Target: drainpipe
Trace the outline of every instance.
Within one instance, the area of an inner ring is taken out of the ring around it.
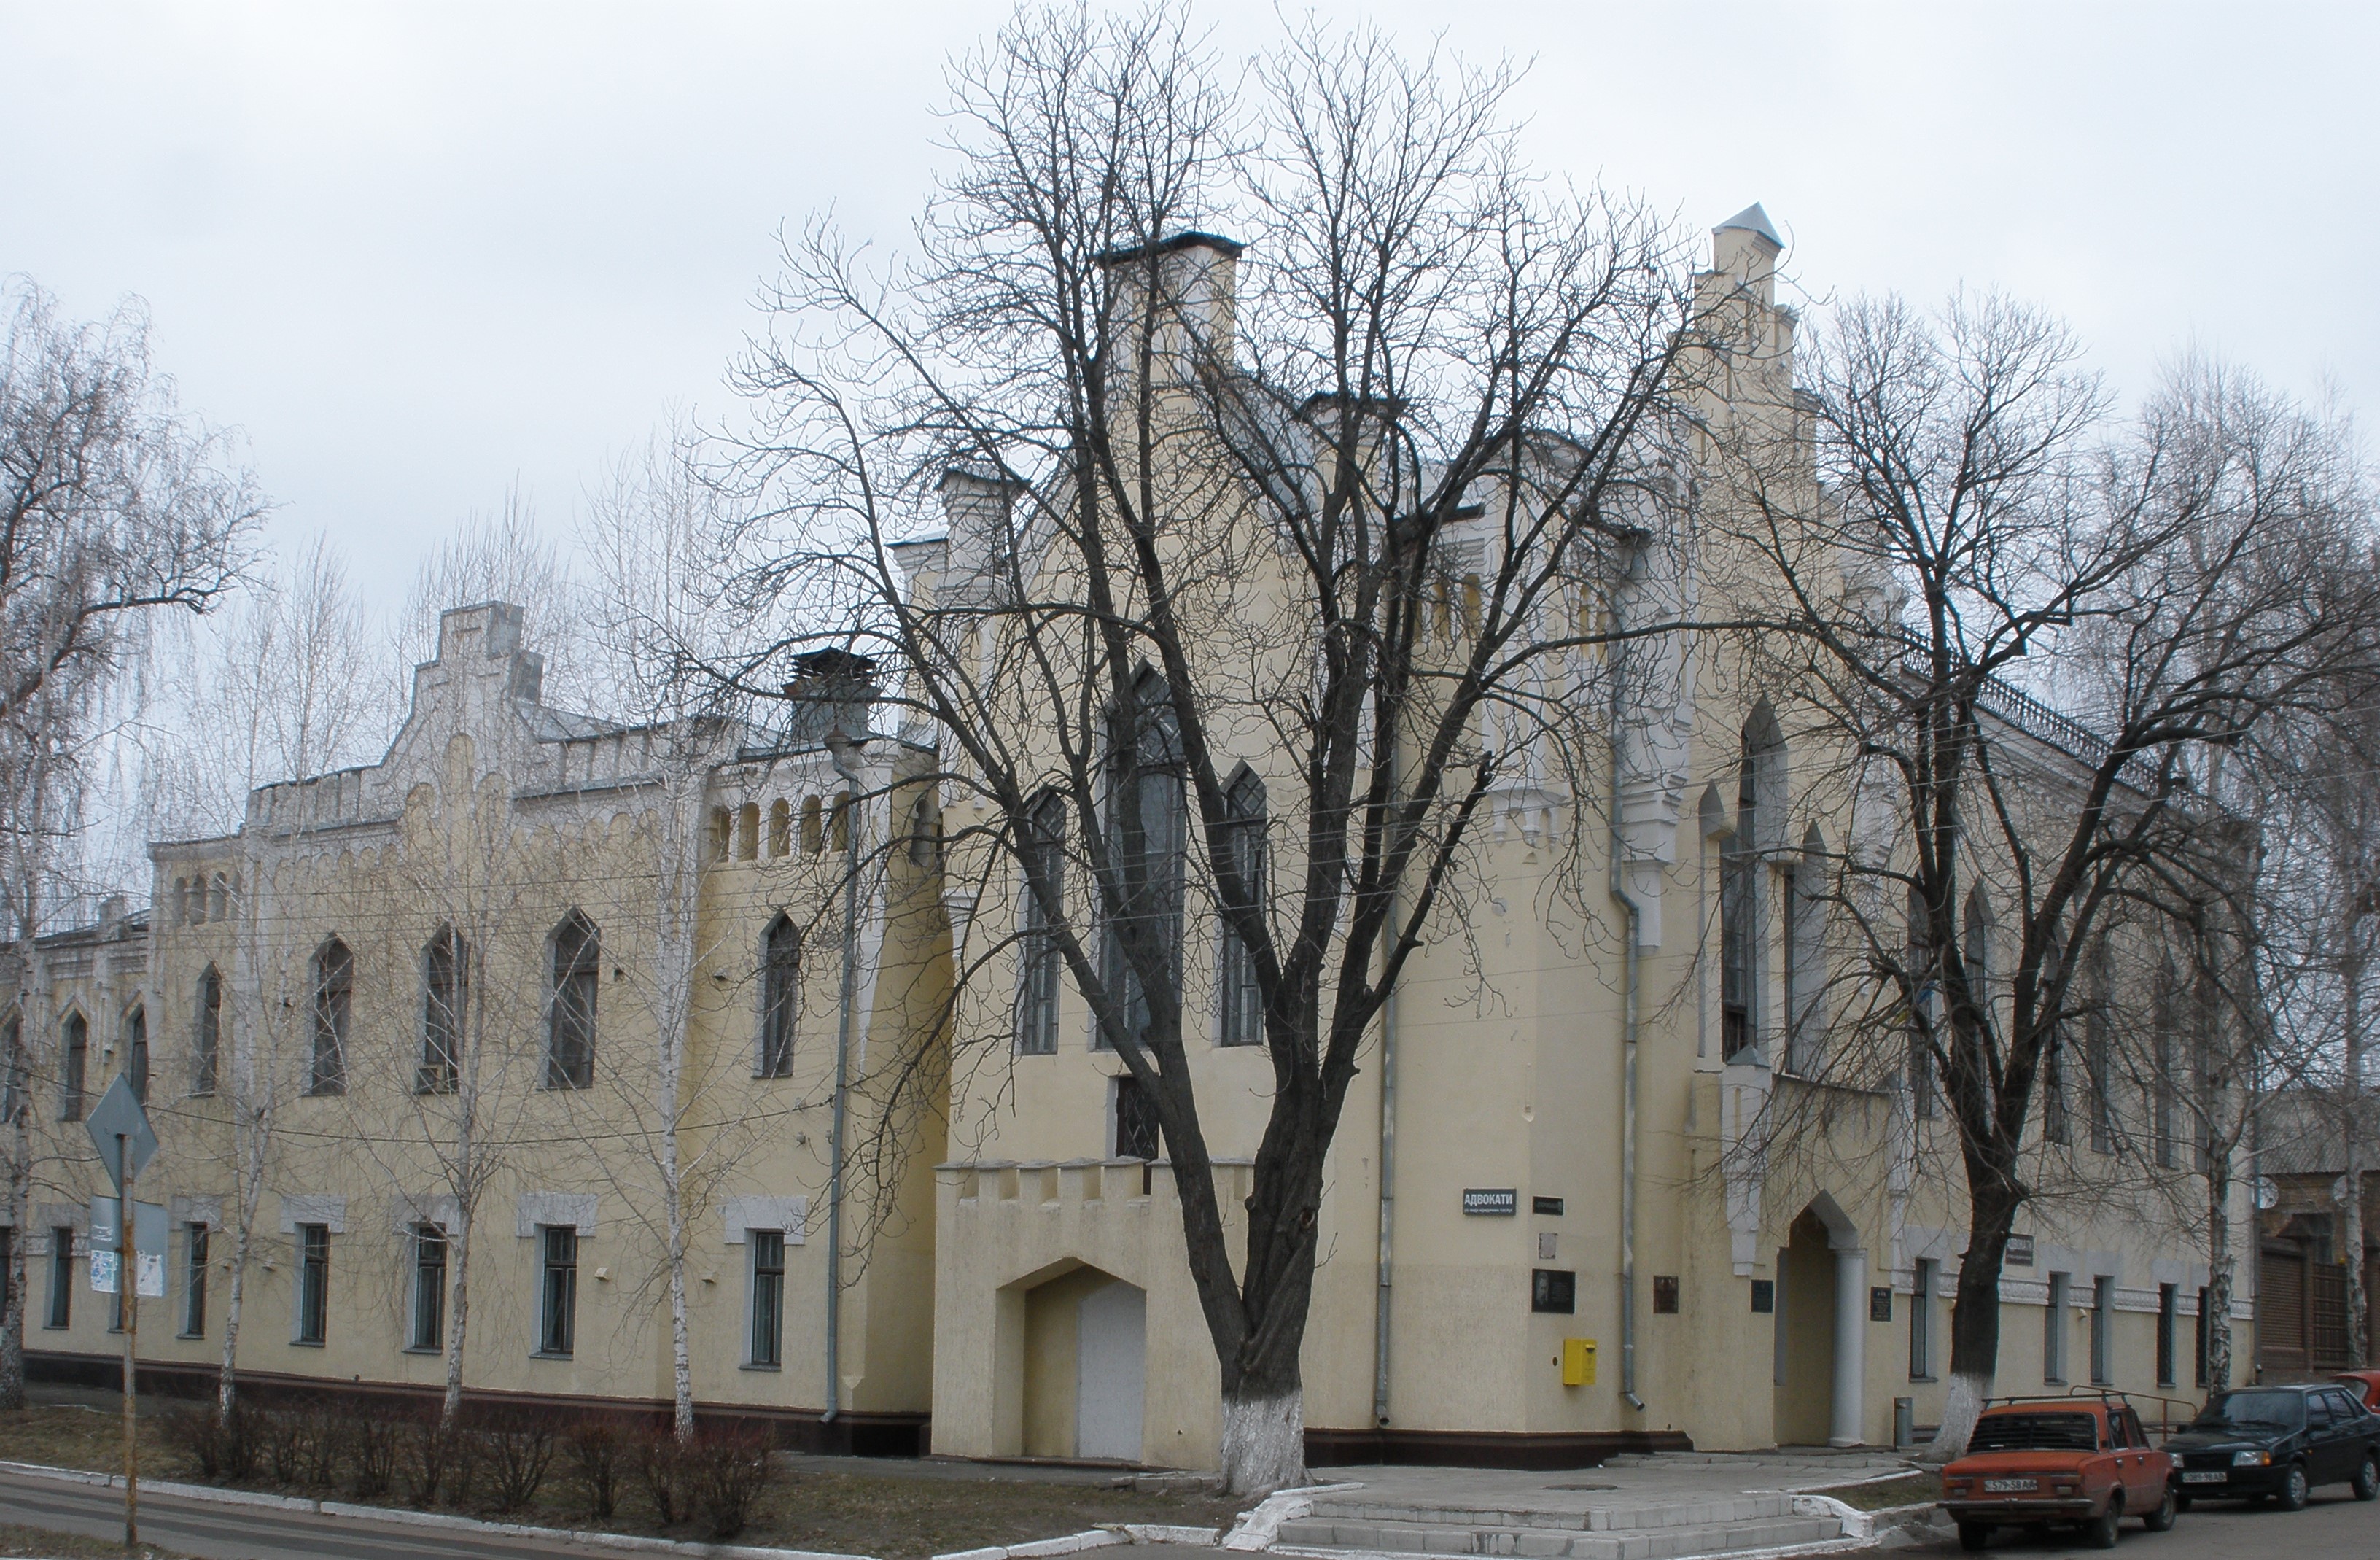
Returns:
[[[851,762],[856,744],[839,729],[829,733],[826,742],[834,769],[845,783],[845,879],[844,886],[842,959],[834,1083],[830,1130],[829,1244],[827,1268],[825,1371],[827,1392],[821,1423],[833,1423],[842,1409],[839,1351],[844,1141],[847,1108],[848,1064],[855,1014],[857,945],[857,869],[861,844],[860,780]]]
[[[1390,1347],[1392,1285],[1395,1152],[1396,1055],[1399,986],[1391,986],[1384,1004],[1378,1131],[1378,1193],[1373,1416],[1377,1429],[1385,1430],[1390,1425]],[[1402,877],[1391,890],[1388,929],[1393,940],[1400,920]],[[1390,766],[1392,805],[1396,793],[1392,732],[1382,739],[1383,758]]]
[[[1623,1077],[1621,1163],[1621,1398],[1640,1413],[1645,1405],[1637,1392],[1635,1264],[1636,1203],[1636,1134],[1640,979],[1638,940],[1644,908],[1626,884],[1621,813],[1625,710],[1624,643],[1615,640],[1612,647],[1612,716],[1610,731],[1611,766],[1609,855],[1609,893],[1623,911],[1625,929],[1622,951],[1623,995]],[[1621,591],[1613,591],[1610,618],[1615,632],[1621,628]],[[1635,577],[1642,555],[1632,557],[1626,579]]]

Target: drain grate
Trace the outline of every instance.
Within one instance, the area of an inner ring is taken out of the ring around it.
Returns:
[[[1620,1486],[1609,1483],[1561,1483],[1546,1486],[1549,1491],[1563,1492],[1602,1492],[1618,1490]]]

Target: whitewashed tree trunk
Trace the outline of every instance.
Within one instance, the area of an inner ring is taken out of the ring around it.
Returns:
[[[1269,1396],[1224,1397],[1221,1459],[1227,1492],[1233,1495],[1260,1495],[1304,1483],[1305,1477],[1302,1390],[1295,1389]]]
[[[1948,1382],[1941,1422],[1927,1459],[1945,1463],[1963,1455],[1985,1399],[1990,1395],[1994,1377],[1952,1371]]]
[[[444,1383],[441,1412],[441,1427],[450,1429],[456,1423],[462,1401],[463,1369],[468,1314],[468,1275],[473,1214],[468,1207],[458,1206],[449,1253],[452,1268],[447,1336],[445,1344]]]
[[[2345,929],[2351,946],[2342,970],[2343,1081],[2343,1159],[2340,1249],[2345,1267],[2348,1332],[2347,1362],[2350,1369],[2362,1369],[2368,1357],[2369,1299],[2365,1284],[2362,1142],[2362,1038],[2361,1032],[2361,990],[2363,969],[2357,941],[2361,934],[2360,917]]]

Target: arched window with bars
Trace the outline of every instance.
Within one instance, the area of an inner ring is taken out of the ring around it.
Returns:
[[[798,931],[787,916],[780,912],[770,923],[763,935],[760,1037],[756,1075],[764,1078],[785,1078],[791,1074],[799,1004],[800,941]]]
[[[196,1013],[191,1093],[201,1096],[213,1094],[217,1086],[220,1064],[223,1005],[223,981],[217,968],[211,963],[200,974],[196,995]]]
[[[311,1095],[343,1095],[346,1079],[346,1048],[353,997],[353,956],[346,944],[334,935],[320,945],[312,960],[311,1040],[307,1092]]]
[[[457,1088],[468,997],[468,960],[462,940],[452,926],[443,926],[423,949],[421,1045],[415,1083],[417,1093],[451,1093]]]
[[[545,1086],[555,1089],[584,1089],[592,1085],[601,951],[598,931],[583,914],[574,908],[556,928],[550,940],[552,993],[549,1008]]]

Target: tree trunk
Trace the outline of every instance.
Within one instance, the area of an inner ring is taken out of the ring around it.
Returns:
[[[1946,1462],[1961,1456],[1995,1380],[2000,1331],[1999,1285],[2006,1245],[2019,1201],[2010,1191],[1994,1189],[1986,1181],[1971,1192],[1971,1238],[1959,1273],[1951,1321],[1950,1374],[1941,1424],[1928,1454],[1929,1460]]]
[[[1227,1492],[1234,1495],[1261,1495],[1302,1484],[1305,1479],[1302,1387],[1293,1383],[1287,1388],[1224,1396],[1221,1455]]]
[[[442,1429],[452,1429],[457,1423],[462,1399],[463,1363],[468,1305],[468,1281],[473,1217],[471,1209],[458,1205],[450,1254],[453,1262],[445,1361],[445,1374],[440,1420]]]
[[[2233,1284],[2233,1259],[2231,1240],[2229,1155],[2216,1156],[2208,1170],[2209,1207],[2209,1288],[2201,1321],[2206,1338],[2206,1385],[2211,1392],[2228,1387],[2231,1367],[2230,1308]]]
[[[238,1335],[242,1317],[245,1280],[251,1246],[252,1220],[242,1218],[236,1231],[228,1290],[217,1388],[217,1420],[227,1422],[233,1411],[237,1396],[236,1364]]]
[[[2350,957],[2343,983],[2344,1093],[2341,1257],[2346,1266],[2345,1282],[2348,1329],[2347,1359],[2349,1369],[2362,1369],[2366,1362],[2369,1322],[2365,1274],[2362,1153],[2362,1041],[2360,1030],[2360,992],[2362,960],[2358,957]],[[2351,923],[2348,929],[2350,938],[2356,935],[2360,927]]]
[[[691,1442],[695,1430],[686,1278],[686,1239],[677,1188],[673,1184],[668,1192],[669,1287],[672,1332],[674,1435],[682,1443]]]
[[[0,1275],[7,1289],[5,1309],[0,1309],[0,1410],[20,1409],[26,1406],[23,1347],[27,1268],[26,1239],[30,1225],[29,1181],[30,1144],[27,1127],[21,1120],[12,1127],[12,1156],[7,1166],[6,1209],[10,1221],[11,1236],[6,1273]],[[0,1069],[14,1066],[15,1058],[0,1058]]]

